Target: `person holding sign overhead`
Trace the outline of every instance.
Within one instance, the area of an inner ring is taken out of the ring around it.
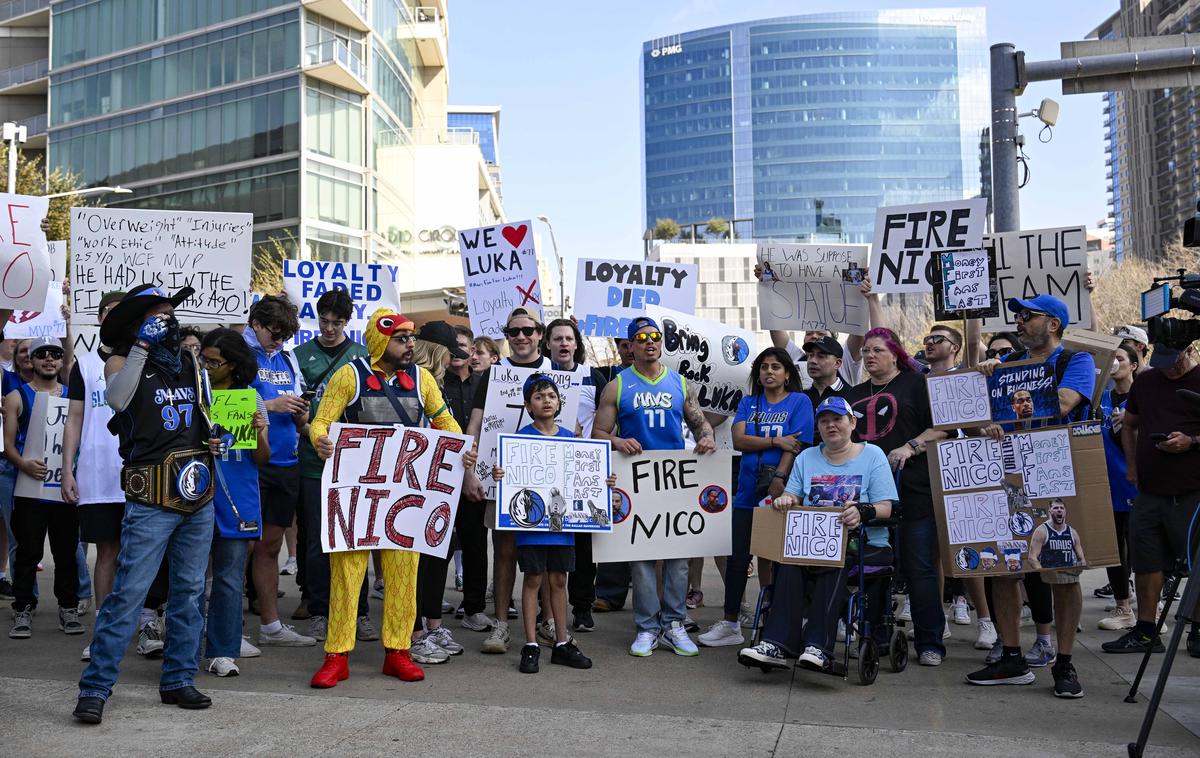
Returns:
[[[655,320],[642,316],[631,320],[627,335],[633,345],[634,364],[607,384],[598,402],[592,437],[610,441],[615,451],[635,456],[645,450],[684,449],[683,426],[685,422],[696,440],[695,453],[713,453],[715,446],[713,430],[699,406],[697,394],[678,373],[661,365],[662,332]],[[662,560],[663,591],[661,600],[658,595],[656,561],[651,560],[631,562],[636,637],[630,648],[630,655],[646,658],[661,643],[670,647],[679,656],[696,656],[699,652],[682,623],[687,614],[688,559]]]

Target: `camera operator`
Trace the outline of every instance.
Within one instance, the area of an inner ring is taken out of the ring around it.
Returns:
[[[1200,373],[1193,344],[1181,347],[1155,342],[1149,370],[1137,376],[1129,394],[1121,434],[1127,469],[1127,479],[1139,488],[1129,520],[1130,561],[1135,577],[1138,619],[1135,626],[1118,639],[1101,645],[1106,653],[1144,653],[1148,647],[1159,653],[1165,649],[1156,632],[1156,611],[1166,571],[1174,570],[1177,561],[1185,560],[1195,548],[1195,539],[1190,534],[1200,502],[1200,411],[1176,391],[1182,389],[1200,393]],[[1186,641],[1189,654],[1200,658],[1200,629],[1194,620]]]

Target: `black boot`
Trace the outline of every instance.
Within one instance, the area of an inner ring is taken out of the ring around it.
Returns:
[[[193,685],[170,690],[160,690],[160,699],[163,704],[174,704],[185,709],[206,709],[213,703],[210,698],[197,690]]]
[[[73,716],[77,719],[85,723],[92,724],[99,724],[102,720],[105,703],[104,699],[96,697],[80,697],[73,712]]]

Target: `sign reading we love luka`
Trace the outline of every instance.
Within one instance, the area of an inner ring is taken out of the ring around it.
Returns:
[[[497,340],[502,340],[506,317],[514,308],[523,307],[538,314],[541,321],[543,312],[535,244],[530,220],[463,230],[458,234],[471,326],[476,335],[485,335]]]

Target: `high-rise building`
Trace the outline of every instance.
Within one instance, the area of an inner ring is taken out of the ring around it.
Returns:
[[[747,22],[683,33],[646,42],[641,49],[644,219],[648,230],[661,218],[680,223],[684,240],[739,239],[818,240],[831,236],[855,243],[871,241],[876,207],[965,198],[980,194],[980,138],[989,116],[985,14],[982,8],[823,13]]]
[[[46,145],[50,4],[50,0],[9,0],[0,4],[0,122],[13,122],[26,127],[27,141],[21,146],[24,151],[44,151]]]

